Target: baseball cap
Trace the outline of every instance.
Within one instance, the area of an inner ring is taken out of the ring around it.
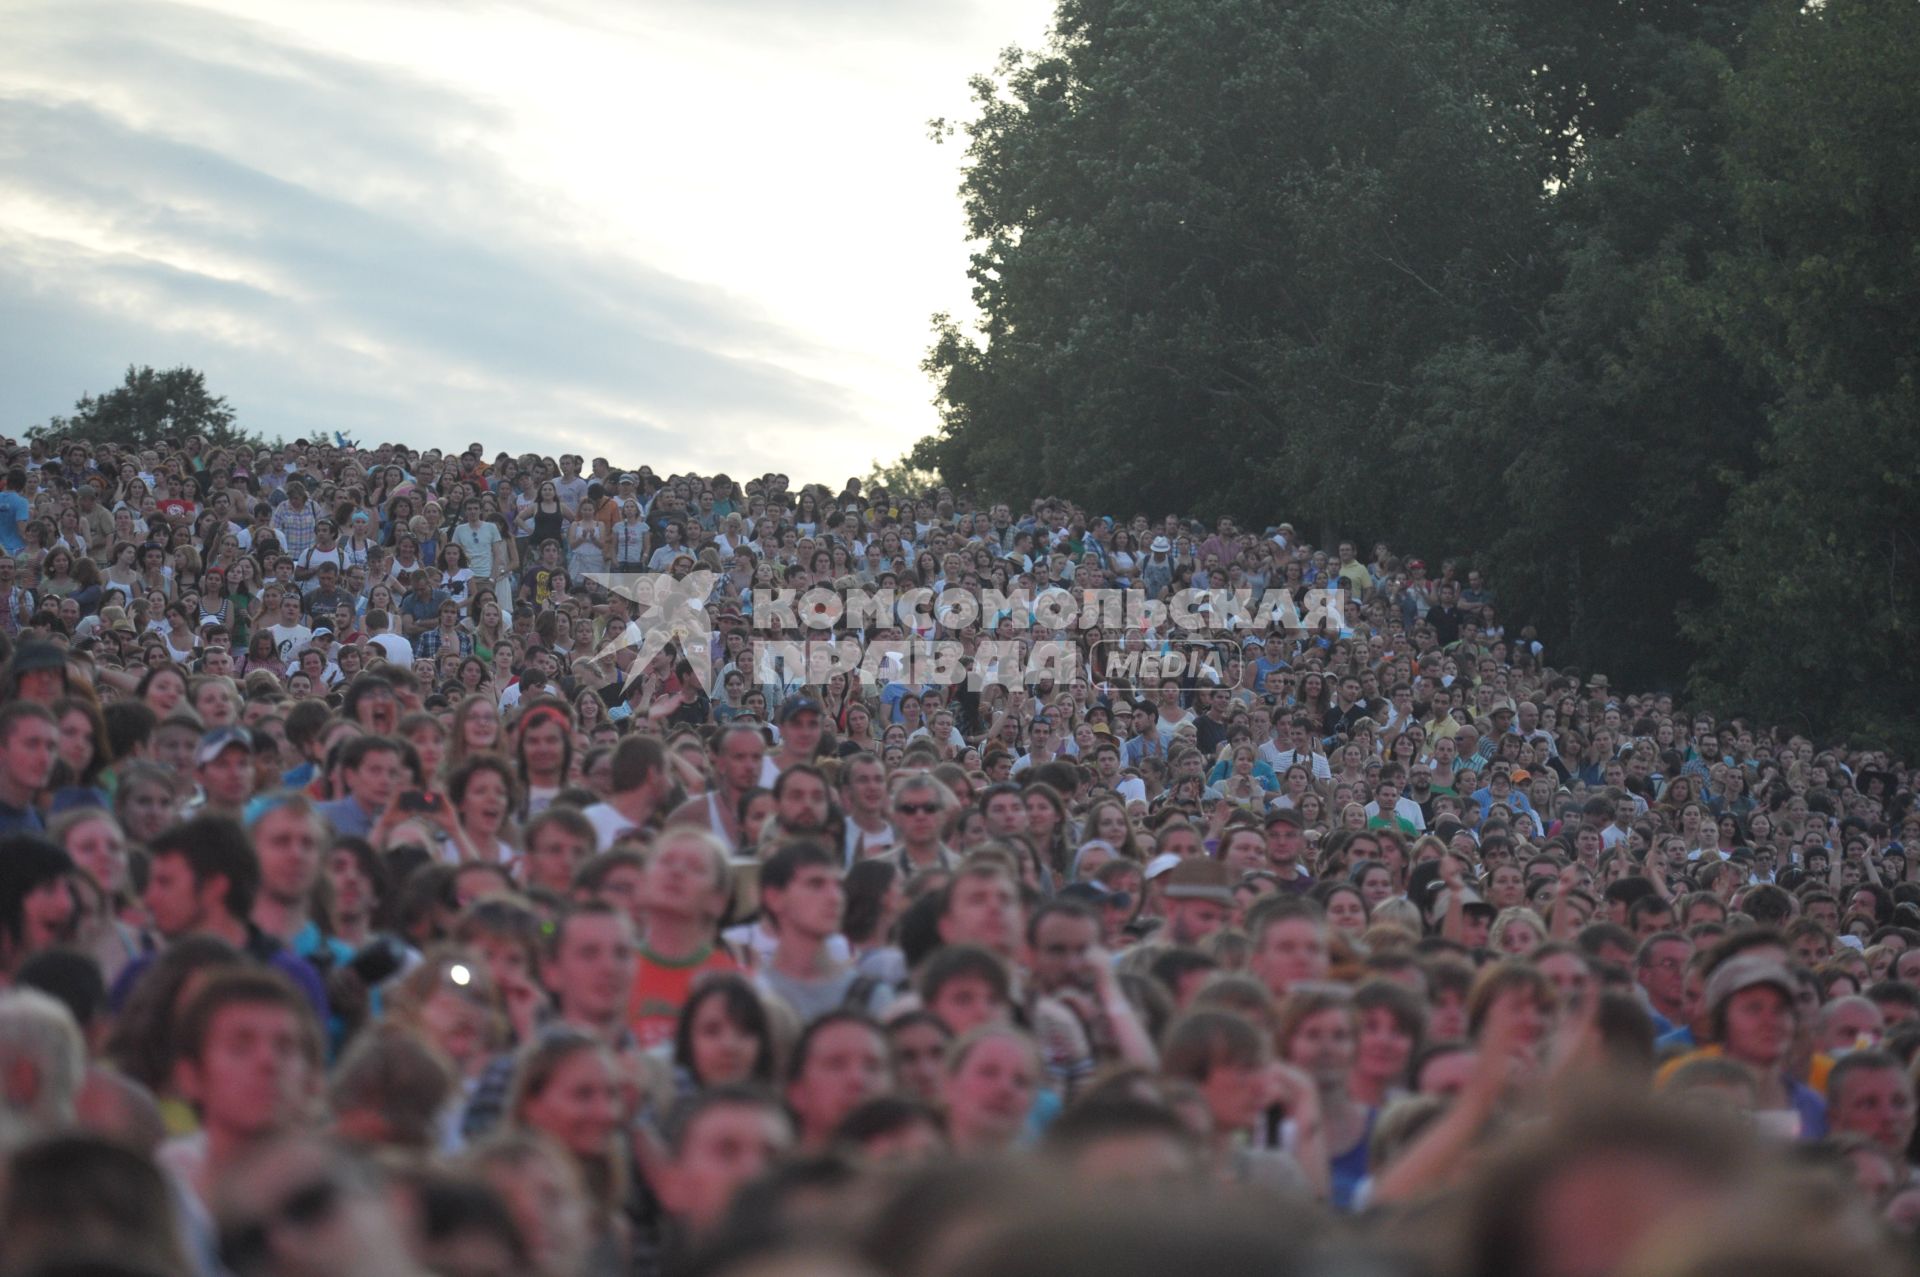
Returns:
[[[631,473],[623,473],[618,478],[617,483],[626,483],[637,484],[638,480],[637,476]]]
[[[1304,829],[1304,821],[1296,809],[1289,807],[1276,807],[1268,810],[1264,823],[1268,828],[1278,823],[1287,823],[1298,829]]]
[[[251,754],[253,742],[249,730],[238,726],[228,726],[209,731],[202,736],[195,755],[197,766],[213,762],[226,748],[237,745],[245,749]]]
[[[1715,1013],[1734,995],[1747,989],[1764,985],[1777,988],[1791,1005],[1797,994],[1792,976],[1784,964],[1762,954],[1754,953],[1731,958],[1715,970],[1707,982],[1704,998],[1709,1014]]]
[[[1147,881],[1153,881],[1183,863],[1183,858],[1176,853],[1168,852],[1156,856],[1147,863],[1144,876]]]
[[[779,710],[776,721],[783,724],[802,713],[810,712],[824,716],[823,706],[817,701],[811,698],[802,696],[789,699],[782,704]]]

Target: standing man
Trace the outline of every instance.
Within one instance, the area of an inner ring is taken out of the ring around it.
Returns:
[[[381,736],[358,736],[347,742],[342,748],[340,765],[348,791],[347,796],[321,805],[316,809],[338,835],[367,837],[398,791],[404,773],[402,748],[398,742]]]
[[[736,970],[734,959],[715,943],[715,929],[728,903],[731,880],[727,854],[716,839],[696,829],[667,830],[655,841],[639,880],[637,903],[646,928],[628,1006],[629,1025],[643,1050],[671,1043],[680,1011],[699,977],[706,972]]]
[[[200,1122],[200,1133],[171,1141],[159,1150],[156,1160],[177,1175],[204,1204],[231,1169],[281,1135],[300,1129],[315,1111],[313,1101],[325,1082],[320,1025],[298,991],[277,973],[245,968],[215,972],[187,1003],[177,1030],[177,1077],[184,1096],[194,1104]]]
[[[246,833],[236,821],[208,814],[164,830],[150,844],[151,863],[143,901],[161,938],[169,943],[188,935],[205,934],[222,939],[260,963],[274,968],[305,995],[315,1015],[323,1020],[328,1011],[323,985],[310,965],[250,921],[260,882],[260,866]],[[111,1004],[118,1010],[156,957],[148,953],[129,963],[113,986]]]
[[[936,778],[923,773],[910,776],[899,784],[892,796],[892,824],[898,843],[895,861],[903,880],[911,880],[917,873],[928,869],[951,870],[956,860],[942,842],[941,834],[946,815],[957,803],[952,791]]]
[[[240,820],[254,789],[253,744],[251,734],[244,728],[230,725],[202,735],[195,756],[195,776],[201,788],[201,802],[189,813],[221,816],[234,821]]]
[[[761,908],[776,937],[774,952],[759,977],[762,987],[792,1008],[803,1024],[845,1006],[859,976],[855,968],[833,958],[827,945],[840,931],[845,898],[838,857],[817,842],[798,840],[784,844],[765,862],[761,874]],[[877,1014],[888,999],[888,990],[877,982],[867,1000],[867,1008]]]
[[[34,803],[41,791],[47,787],[57,757],[58,727],[52,712],[38,702],[19,700],[0,708],[0,834],[44,831],[44,822]]]
[[[878,857],[892,851],[898,836],[888,818],[889,808],[884,764],[873,755],[864,751],[847,757],[842,767],[841,798],[846,820],[844,845],[845,863],[849,868],[860,860]]]
[[[780,739],[778,752],[763,764],[759,784],[771,788],[781,772],[799,763],[811,763],[818,750],[824,727],[824,711],[819,702],[807,697],[791,697],[781,705],[778,716]]]
[[[606,851],[623,835],[637,828],[651,832],[662,822],[663,806],[673,787],[667,769],[665,748],[657,737],[629,735],[616,746],[610,763],[612,792],[606,801],[587,807],[582,813],[595,829],[599,850]]]
[[[498,527],[482,518],[481,502],[470,498],[463,507],[465,521],[453,531],[453,540],[465,553],[473,579],[470,591],[478,599],[488,583],[502,580],[509,565],[498,560],[495,549],[505,540]],[[504,611],[509,610],[505,590],[496,590],[496,597]],[[507,553],[500,549],[499,556]]]
[[[1279,878],[1279,890],[1286,895],[1297,896],[1306,894],[1317,882],[1302,862],[1306,849],[1303,819],[1291,808],[1276,808],[1267,813],[1265,829],[1269,869]]]
[[[758,728],[747,724],[736,724],[723,729],[714,746],[713,758],[716,784],[706,793],[689,799],[668,817],[668,825],[704,828],[722,840],[730,852],[738,852],[743,845],[739,817],[740,800],[745,793],[758,785],[765,759],[765,741]]]

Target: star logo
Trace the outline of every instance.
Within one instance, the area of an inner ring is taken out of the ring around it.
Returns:
[[[711,690],[711,621],[704,608],[717,580],[715,573],[700,569],[679,580],[666,573],[588,573],[586,578],[635,603],[639,612],[621,633],[607,635],[595,659],[610,659],[625,648],[639,647],[623,695],[639,680],[650,662],[676,639],[701,688]]]

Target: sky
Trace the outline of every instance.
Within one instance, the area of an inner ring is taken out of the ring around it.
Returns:
[[[251,432],[289,438],[339,431],[364,444],[605,455],[617,465],[751,475],[773,470],[830,485],[897,457],[938,424],[922,359],[936,311],[971,314],[960,179],[965,137],[934,145],[927,121],[972,117],[968,77],[990,71],[1007,45],[1037,46],[1051,17],[1051,0],[201,0],[0,0],[0,434],[14,435],[119,382],[128,364],[198,367]]]

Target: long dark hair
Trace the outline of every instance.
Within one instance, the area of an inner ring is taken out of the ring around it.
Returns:
[[[674,1063],[698,1086],[708,1085],[695,1070],[693,1043],[693,1026],[697,1014],[708,1000],[721,999],[728,1018],[736,1027],[754,1037],[758,1044],[752,1066],[751,1081],[770,1086],[775,1082],[775,1052],[772,1026],[765,1005],[750,983],[744,977],[732,972],[715,972],[701,979],[681,1009],[676,1025],[673,1052]]]
[[[857,944],[885,938],[874,935],[882,916],[885,900],[899,874],[896,864],[890,858],[859,861],[845,876],[845,904],[843,932],[850,943]]]

